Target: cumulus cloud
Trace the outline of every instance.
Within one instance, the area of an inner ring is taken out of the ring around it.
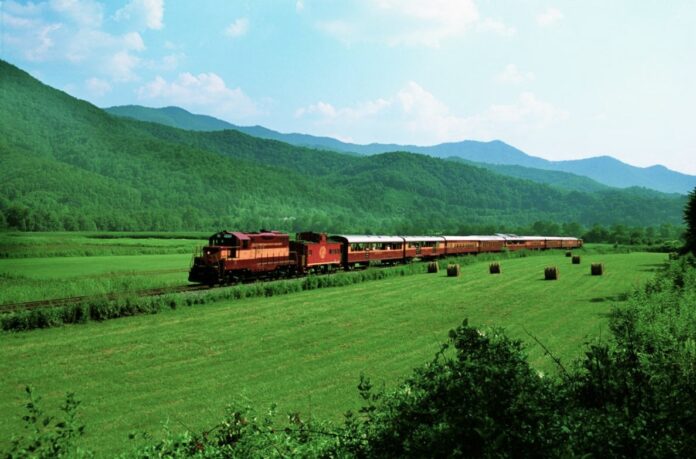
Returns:
[[[106,69],[113,80],[119,82],[128,82],[137,80],[138,78],[135,70],[141,61],[140,58],[126,51],[119,51],[107,59],[106,64]]]
[[[295,5],[297,13],[298,12],[300,12],[304,10],[304,4],[303,0],[297,0]]]
[[[107,32],[104,28],[104,9],[102,3],[91,0],[50,0],[40,3],[20,4],[11,0],[3,3],[0,18],[4,27],[3,36],[5,48],[10,55],[15,54],[32,61],[66,61],[88,67],[92,71],[113,81],[132,81],[138,79],[137,70],[145,61],[137,55],[146,49],[142,36],[136,31],[117,34]],[[115,15],[124,18],[141,10],[148,24],[153,27],[161,26],[161,14],[156,14],[162,7],[162,0],[133,0]]]
[[[103,6],[99,3],[92,0],[50,0],[49,4],[52,9],[65,17],[70,19],[80,26],[85,27],[96,28],[101,27],[103,19]]]
[[[502,83],[513,84],[520,84],[525,82],[532,81],[536,78],[533,72],[523,72],[514,64],[508,64],[496,77],[497,81]]]
[[[507,25],[503,22],[499,20],[495,20],[490,18],[486,18],[478,24],[477,29],[482,32],[490,32],[506,37],[510,37],[516,35],[516,29]]]
[[[177,105],[190,110],[208,113],[230,120],[242,119],[257,115],[260,111],[256,103],[239,88],[229,88],[221,77],[214,73],[203,73],[196,75],[189,73],[181,73],[174,81],[168,81],[160,76],[139,88],[137,92],[138,98],[142,100],[152,101],[165,105]]]
[[[249,28],[249,20],[246,18],[238,18],[225,29],[224,34],[231,38],[235,38],[240,37],[244,35],[248,32]]]
[[[131,0],[127,5],[116,12],[115,17],[116,21],[134,21],[141,26],[157,30],[164,28],[163,18],[164,14],[164,0]]]
[[[339,131],[345,136],[358,139],[368,133],[362,140],[367,141],[427,143],[432,144],[474,138],[478,139],[511,138],[527,135],[531,132],[543,130],[568,118],[568,113],[541,99],[531,92],[523,92],[513,103],[492,105],[482,112],[467,116],[457,115],[441,100],[416,82],[410,81],[391,97],[381,98],[344,107],[337,107],[325,101],[318,102],[296,110],[295,116],[312,124],[317,133],[327,135]],[[391,134],[398,133],[398,139],[384,137]]]
[[[108,81],[94,77],[92,77],[85,81],[85,86],[88,92],[93,96],[100,97],[106,94],[111,91],[112,87]]]
[[[554,25],[558,22],[563,18],[563,14],[560,10],[556,8],[551,7],[536,16],[538,25],[542,27],[546,27]]]
[[[479,13],[473,0],[432,0],[428,2],[417,0],[383,0],[375,1],[363,0],[357,4],[354,13],[348,18],[319,20],[316,26],[327,34],[347,44],[363,41],[384,43],[391,46],[406,45],[419,45],[437,47],[445,39],[463,34],[474,23],[479,20]]]

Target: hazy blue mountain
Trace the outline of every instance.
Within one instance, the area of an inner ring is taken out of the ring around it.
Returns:
[[[342,142],[332,138],[293,133],[287,134],[271,130],[261,126],[238,126],[209,116],[192,114],[178,107],[152,108],[131,105],[107,108],[110,113],[140,120],[149,121],[189,130],[210,131],[233,129],[258,138],[277,140],[299,146],[348,153],[368,155],[397,151],[403,151],[443,158],[460,158],[472,162],[540,169],[565,172],[586,177],[605,185],[622,188],[643,187],[665,192],[686,194],[696,186],[696,176],[679,173],[659,165],[645,168],[635,167],[608,156],[568,161],[551,161],[529,155],[518,149],[501,141],[480,142],[468,140],[427,146],[388,144],[375,144],[362,145]],[[597,189],[593,184],[568,176],[547,176],[539,171],[510,168],[487,168],[501,174],[559,186],[568,189],[588,191]]]

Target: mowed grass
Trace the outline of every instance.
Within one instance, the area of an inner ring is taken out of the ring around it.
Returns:
[[[26,258],[71,257],[121,255],[146,255],[182,253],[191,254],[195,247],[205,244],[209,235],[202,233],[136,232],[15,232],[0,232],[0,258]]]
[[[187,274],[192,258],[192,254],[165,254],[159,255],[68,257],[31,258],[20,258],[0,259],[0,304],[43,300],[48,299],[96,295],[117,292],[132,292],[143,289],[182,285],[187,285]]]
[[[500,326],[527,343],[530,362],[543,373],[554,373],[554,365],[539,346],[526,334],[525,328],[566,363],[581,355],[584,341],[607,334],[606,312],[623,294],[646,280],[666,258],[666,254],[584,254],[581,265],[574,265],[559,251],[547,255],[501,261],[502,275],[488,275],[486,262],[463,267],[460,278],[447,278],[445,273],[416,275],[268,298],[258,298],[180,309],[159,314],[22,333],[0,335],[0,437],[4,446],[19,429],[24,385],[32,384],[51,409],[57,407],[65,393],[72,390],[83,403],[82,411],[87,430],[85,445],[107,456],[128,447],[127,432],[144,430],[159,436],[167,419],[172,430],[209,428],[221,419],[224,405],[235,400],[263,411],[276,401],[281,412],[294,411],[326,419],[339,419],[344,411],[359,406],[356,386],[361,372],[371,377],[375,383],[391,386],[410,373],[411,369],[431,359],[449,331],[465,318],[477,326]],[[553,265],[560,267],[559,281],[543,281],[543,267]],[[605,262],[606,274],[601,277],[589,276],[590,262]]]

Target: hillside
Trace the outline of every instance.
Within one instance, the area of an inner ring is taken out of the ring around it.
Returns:
[[[148,229],[159,230],[196,229],[210,231],[222,228],[256,229],[262,226],[288,230],[307,229],[349,232],[451,232],[463,227],[487,226],[497,230],[528,225],[537,220],[607,224],[648,225],[665,222],[679,224],[685,199],[653,193],[613,190],[595,193],[565,192],[547,186],[500,176],[476,167],[408,153],[398,153],[361,157],[297,147],[285,143],[255,138],[236,131],[192,132],[161,125],[112,116],[100,109],[47,86],[8,63],[0,62],[0,225],[27,230],[70,229]]]
[[[512,165],[495,164],[469,161],[455,157],[450,157],[449,160],[467,164],[489,170],[498,174],[521,179],[528,180],[538,183],[550,185],[560,189],[587,192],[593,192],[607,190],[611,188],[587,177],[566,172],[539,169],[535,168]]]
[[[604,156],[570,161],[550,161],[529,155],[522,151],[501,141],[481,142],[468,140],[429,146],[386,144],[361,145],[343,142],[327,137],[319,137],[303,134],[284,134],[259,126],[247,127],[234,125],[209,116],[192,114],[180,108],[172,107],[157,109],[138,106],[123,106],[106,108],[110,113],[141,120],[154,122],[190,130],[211,131],[225,129],[234,129],[256,137],[283,141],[295,145],[334,151],[369,155],[395,151],[404,151],[444,158],[454,157],[473,162],[499,165],[518,166],[537,169],[529,171],[517,168],[488,168],[500,174],[518,177],[580,191],[594,191],[598,189],[589,183],[568,176],[546,175],[541,170],[561,171],[589,178],[603,185],[622,188],[638,186],[665,192],[686,194],[696,187],[696,176],[679,173],[658,165],[645,168],[635,167],[608,156]]]

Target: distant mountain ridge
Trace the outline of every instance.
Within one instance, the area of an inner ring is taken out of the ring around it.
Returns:
[[[558,228],[548,233],[577,235],[583,224],[646,226],[663,224],[679,225],[686,198],[644,189],[610,189],[595,192],[565,191],[545,185],[503,176],[481,168],[407,152],[359,156],[293,146],[288,143],[254,137],[232,129],[204,132],[187,130],[115,116],[42,83],[18,68],[0,59],[0,228],[34,231],[61,230],[201,230],[274,228],[289,231],[312,230],[332,232],[387,234],[483,234],[529,228],[537,222],[551,222]]]
[[[206,131],[233,129],[255,137],[282,141],[293,145],[339,152],[369,155],[397,151],[403,151],[443,158],[458,158],[479,163],[514,166],[564,172],[586,177],[606,186],[621,188],[644,187],[663,192],[687,194],[696,186],[696,177],[671,170],[660,165],[643,168],[630,165],[608,156],[566,161],[551,161],[530,155],[499,140],[483,142],[469,140],[425,146],[374,143],[365,145],[342,142],[336,139],[295,133],[285,134],[260,126],[239,126],[205,115],[196,115],[177,107],[153,108],[131,105],[106,108],[107,112],[144,121],[149,121],[189,130]],[[528,172],[501,168],[495,171],[502,174],[525,178],[536,181],[544,177],[537,172]],[[584,183],[582,189],[598,189],[589,183]],[[571,182],[577,179],[567,177]]]

